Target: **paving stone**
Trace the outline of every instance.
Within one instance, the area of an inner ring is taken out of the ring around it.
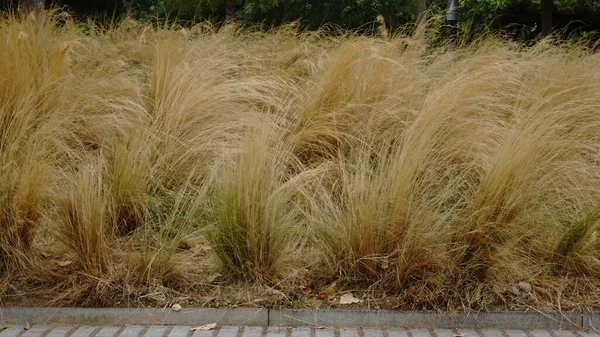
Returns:
[[[554,330],[553,332],[555,336],[560,337],[575,337],[575,336],[572,331],[566,330]]]
[[[198,330],[193,332],[192,337],[211,337],[214,335],[215,331],[216,330],[204,331],[200,331]]]
[[[74,328],[73,326],[58,326],[53,329],[50,332],[46,337],[64,337],[68,335]]]
[[[242,337],[262,337],[263,333],[263,328],[261,327],[245,327],[242,334]]]
[[[326,328],[324,329],[316,329],[315,332],[315,337],[335,337],[335,330],[331,328]],[[306,335],[305,337],[310,337],[310,335]]]
[[[235,337],[237,336],[239,331],[239,327],[233,326],[225,326],[220,329],[217,336],[220,337]]]
[[[311,335],[311,333],[310,328],[304,327],[300,327],[298,328],[293,328],[291,332],[291,337],[310,337]]]
[[[105,326],[107,327],[103,327],[100,331],[99,330],[95,337],[115,337],[118,332],[121,328],[122,327],[114,326]]]
[[[582,337],[600,337],[600,335],[597,333],[591,330],[581,330],[576,332]]]
[[[13,327],[6,329],[0,332],[0,337],[15,337],[25,331],[23,328],[23,326],[13,326]]]
[[[453,331],[450,329],[433,329],[433,333],[438,337],[453,337]]]
[[[286,337],[286,333],[288,329],[285,327],[268,327],[266,333],[266,337]]]
[[[171,330],[168,335],[168,337],[188,337],[191,333],[191,326],[173,326]]]
[[[31,326],[31,328],[23,333],[21,337],[39,337],[47,331],[51,328],[49,326],[39,325],[33,325],[35,326]]]
[[[522,330],[510,329],[506,330],[505,331],[509,337],[528,337],[526,332]]]
[[[374,329],[364,328],[363,331],[364,337],[383,337],[383,331],[380,329]]]
[[[43,325],[32,325],[30,330],[25,331],[21,325],[0,331],[0,337],[135,337],[239,337],[289,337],[339,337],[453,337],[453,330],[468,337],[600,337],[597,332],[589,330],[527,330],[509,329],[505,330],[491,329],[476,330],[472,329],[413,329],[391,328],[386,330],[373,328],[352,328],[344,327],[339,329],[339,335],[334,328],[317,329],[306,327],[289,328],[285,327],[261,327],[251,326],[242,328],[237,326],[224,326],[219,329],[210,331],[191,331],[191,326],[128,326],[124,327],[114,326],[61,326],[55,327]]]
[[[466,337],[479,337],[479,336],[476,330],[472,329],[459,329],[458,328],[457,333],[466,335],[464,336]]]
[[[339,333],[340,333],[340,337],[359,337],[359,333],[357,329],[353,328],[340,328]]]
[[[545,330],[536,329],[529,332],[533,337],[551,337],[551,335],[549,331]]]
[[[99,327],[93,326],[82,326],[75,330],[71,336],[72,337],[92,337],[98,328]]]
[[[132,325],[124,328],[119,335],[119,337],[139,337],[141,332],[145,329],[145,327],[140,325]]]
[[[154,326],[150,326],[146,332],[144,333],[143,337],[162,337],[164,336],[166,332],[168,327],[166,326],[160,326],[156,325]]]
[[[502,332],[503,331],[501,331],[497,329],[482,329],[481,332],[485,337],[502,337],[504,336]]]
[[[397,328],[392,328],[387,330],[388,334],[388,337],[408,337],[408,333],[405,329]]]
[[[412,337],[432,337],[428,329],[423,329],[411,329],[410,331],[412,335]]]

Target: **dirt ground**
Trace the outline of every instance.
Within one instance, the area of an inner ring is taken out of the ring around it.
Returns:
[[[56,279],[18,279],[6,285],[6,292],[0,302],[3,306],[38,307],[58,307],[73,306],[96,307],[168,307],[178,303],[184,307],[204,307],[221,308],[248,307],[304,309],[333,309],[424,310],[449,311],[483,311],[506,310],[522,311],[535,310],[588,310],[600,308],[600,280],[579,278],[554,280],[549,278],[545,283],[531,284],[525,281],[508,286],[504,289],[481,289],[478,298],[458,298],[444,288],[425,287],[417,281],[402,292],[394,293],[383,287],[376,281],[369,284],[354,281],[348,277],[331,278],[332,272],[321,270],[326,267],[309,263],[314,258],[308,250],[300,254],[290,269],[275,282],[248,282],[227,280],[221,275],[213,252],[204,236],[200,235],[188,241],[180,248],[184,256],[180,267],[193,269],[198,281],[188,280],[166,284],[156,284],[153,288],[145,287],[134,288],[127,280],[93,280],[79,272],[77,266],[60,252],[40,255],[41,263],[55,271]],[[67,280],[63,275],[72,275]]]

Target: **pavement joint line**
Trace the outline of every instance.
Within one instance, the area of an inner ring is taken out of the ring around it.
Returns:
[[[430,336],[435,337],[437,337],[434,329],[432,328],[428,328],[428,333],[429,331]],[[479,337],[481,337],[480,335]]]
[[[53,325],[52,327],[46,327],[46,329],[42,332],[41,337],[45,337],[49,335],[49,333],[54,329]]]
[[[120,336],[122,332],[126,329],[126,326],[122,326],[115,334],[114,337],[116,337]]]
[[[149,328],[149,326],[144,326],[138,333],[136,336],[136,337],[140,337],[145,336],[145,335]]]

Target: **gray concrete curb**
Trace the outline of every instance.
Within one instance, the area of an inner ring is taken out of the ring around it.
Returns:
[[[439,328],[487,328],[502,329],[506,328],[526,330],[537,329],[552,329],[575,328],[583,327],[582,320],[582,313],[578,312],[552,313],[516,312],[460,313],[453,317],[449,314],[433,312],[391,311],[313,310],[277,310],[270,313],[270,323],[274,325],[297,326],[314,325],[334,326],[388,327]]]
[[[395,327],[428,328],[466,328],[519,329],[523,330],[542,329],[588,329],[600,328],[600,313],[586,312],[540,313],[536,312],[501,312],[459,313],[454,316],[444,313],[428,312],[360,310],[274,310],[254,308],[215,309],[205,308],[184,308],[178,313],[169,308],[159,309],[107,309],[85,308],[0,308],[0,322],[40,324],[118,325],[199,325],[216,322],[220,325],[274,326],[320,326],[388,328]]]
[[[48,324],[112,325],[199,325],[217,322],[221,325],[243,325],[260,326],[268,324],[268,310],[257,308],[215,309],[207,308],[189,308],[176,312],[168,308],[160,309],[150,308],[140,309],[136,308],[126,309],[117,308],[113,309],[89,308],[0,308],[0,322],[7,321],[13,323]]]

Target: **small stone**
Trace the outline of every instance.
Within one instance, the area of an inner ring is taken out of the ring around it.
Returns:
[[[524,292],[529,293],[532,291],[532,287],[530,283],[523,281],[521,282],[519,282],[518,285],[519,289]]]
[[[172,310],[177,312],[181,311],[182,307],[180,304],[174,304],[171,308]]]
[[[30,330],[31,328],[31,327],[30,323],[26,322],[24,328],[24,330]]]

